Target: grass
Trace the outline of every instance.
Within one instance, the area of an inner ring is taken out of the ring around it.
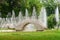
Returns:
[[[8,32],[5,33],[1,32],[0,35],[0,40],[60,40],[60,30],[56,30],[50,31],[52,30],[46,30],[48,31],[36,32],[18,32],[6,33]]]
[[[15,28],[0,28],[0,30],[15,30]]]

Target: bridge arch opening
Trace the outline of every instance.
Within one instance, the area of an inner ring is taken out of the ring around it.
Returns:
[[[37,30],[35,25],[31,23],[28,23],[24,25],[23,30],[24,31],[36,31]]]

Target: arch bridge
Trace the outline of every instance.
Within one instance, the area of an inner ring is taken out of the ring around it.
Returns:
[[[35,20],[33,19],[26,19],[24,20],[20,23],[19,23],[15,29],[18,31],[23,31],[26,26],[26,25],[30,24],[34,24],[36,29],[36,31],[41,31],[46,29],[47,27],[44,26],[43,23],[36,19]]]

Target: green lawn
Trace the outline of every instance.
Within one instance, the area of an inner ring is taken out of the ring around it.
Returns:
[[[50,29],[50,31],[46,31],[38,32],[18,32],[6,33],[0,33],[0,40],[60,40],[60,31],[58,30],[51,31]]]

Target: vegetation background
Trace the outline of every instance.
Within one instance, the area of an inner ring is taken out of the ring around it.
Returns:
[[[55,0],[0,0],[0,13],[1,13],[0,17],[3,17],[1,18],[5,17],[4,18],[7,17],[7,14],[10,12],[12,16],[12,10],[14,10],[16,15],[15,16],[17,17],[19,13],[19,11],[22,11],[23,17],[25,14],[25,9],[27,8],[29,12],[30,17],[31,16],[33,8],[34,6],[36,8],[37,16],[38,16],[42,6],[44,6],[46,8],[48,19],[48,28],[54,28],[55,24],[56,26],[55,14],[55,10],[58,5],[59,9],[60,12],[60,3],[58,1],[56,4]],[[41,3],[41,1],[42,1],[42,2]]]

